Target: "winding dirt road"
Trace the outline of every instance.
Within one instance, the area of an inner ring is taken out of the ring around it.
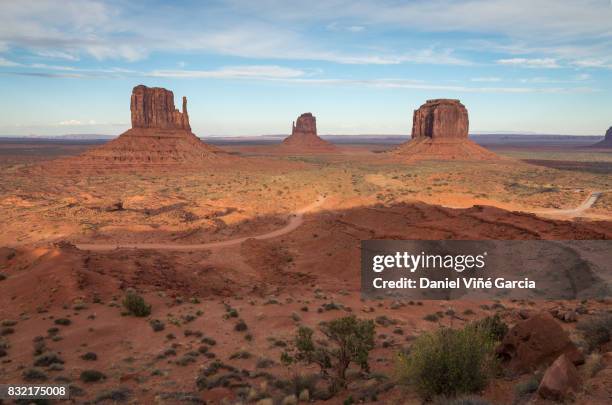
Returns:
[[[289,215],[287,224],[283,227],[273,231],[262,234],[237,238],[221,241],[197,244],[180,244],[158,243],[130,243],[108,244],[76,244],[76,247],[81,250],[96,251],[105,251],[119,249],[137,249],[160,250],[187,251],[222,248],[240,244],[248,239],[252,238],[261,240],[274,238],[291,232],[300,226],[303,222],[303,218],[304,214],[322,205],[326,198],[320,195],[316,201],[309,205],[300,209]]]
[[[605,193],[602,191],[595,191],[590,194],[578,207],[571,209],[554,209],[537,211],[536,213],[543,214],[558,216],[570,217],[571,218],[580,216],[587,210],[593,206],[597,200]]]

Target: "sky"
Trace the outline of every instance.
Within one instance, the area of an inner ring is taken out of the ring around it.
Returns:
[[[95,0],[0,0],[0,135],[118,134],[130,127],[129,101],[132,87],[141,84],[172,89],[178,106],[181,96],[187,96],[192,129],[198,136],[284,134],[290,132],[292,120],[305,111],[316,115],[319,134],[410,134],[413,110],[431,98],[458,98],[469,108],[471,133],[537,133],[603,135],[612,122],[612,0],[353,0],[260,0],[162,1]]]

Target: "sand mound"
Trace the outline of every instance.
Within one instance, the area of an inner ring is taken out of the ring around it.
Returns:
[[[499,156],[468,139],[414,139],[406,143],[401,145],[392,152],[407,160],[413,161],[422,160],[498,160]]]

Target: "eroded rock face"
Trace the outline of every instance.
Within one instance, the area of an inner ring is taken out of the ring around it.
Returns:
[[[190,130],[189,118],[187,111],[187,102],[186,97],[183,97],[182,112],[175,108],[173,92],[165,89],[156,87],[152,88],[142,85],[137,85],[132,91],[130,108],[131,114],[132,128],[182,129],[186,130]]]
[[[314,117],[312,113],[308,112],[300,115],[297,120],[297,121],[293,123],[292,130],[292,135],[299,134],[312,134],[317,135],[316,122],[316,117]]]
[[[607,131],[605,135],[605,140],[611,142],[612,142],[612,127],[610,127]]]
[[[429,100],[418,109],[414,111],[413,120],[412,139],[426,138],[437,139],[442,138],[463,139],[467,139],[469,126],[468,113],[466,108],[459,100],[445,99],[435,99]]]
[[[509,368],[518,371],[532,371],[542,364],[549,362],[563,354],[574,364],[580,364],[584,362],[584,357],[570,340],[568,335],[554,318],[549,313],[541,313],[519,322],[509,331],[495,352],[508,364]]]
[[[566,397],[570,391],[576,392],[580,384],[580,377],[578,371],[572,362],[563,354],[557,358],[553,364],[546,370],[538,389],[538,393],[542,398],[560,401]]]

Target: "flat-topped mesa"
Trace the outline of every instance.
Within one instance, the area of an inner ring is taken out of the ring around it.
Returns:
[[[419,109],[414,111],[412,133],[412,138],[429,138],[434,139],[443,138],[468,139],[469,122],[467,109],[459,100],[449,99],[432,99],[423,104]]]
[[[298,121],[293,122],[292,129],[292,135],[299,134],[312,134],[317,135],[316,122],[316,117],[314,117],[312,113],[308,112],[300,115],[297,120]]]
[[[131,113],[132,128],[146,128],[191,130],[187,110],[187,99],[183,96],[182,103],[182,112],[175,108],[174,101],[174,95],[172,91],[157,87],[150,88],[143,85],[139,85],[133,88],[130,107]]]
[[[423,104],[420,108],[414,111],[412,131],[412,139],[396,148],[391,152],[403,160],[409,161],[424,160],[497,160],[498,156],[468,139],[469,122],[467,109],[459,100],[447,99],[432,99]]]

